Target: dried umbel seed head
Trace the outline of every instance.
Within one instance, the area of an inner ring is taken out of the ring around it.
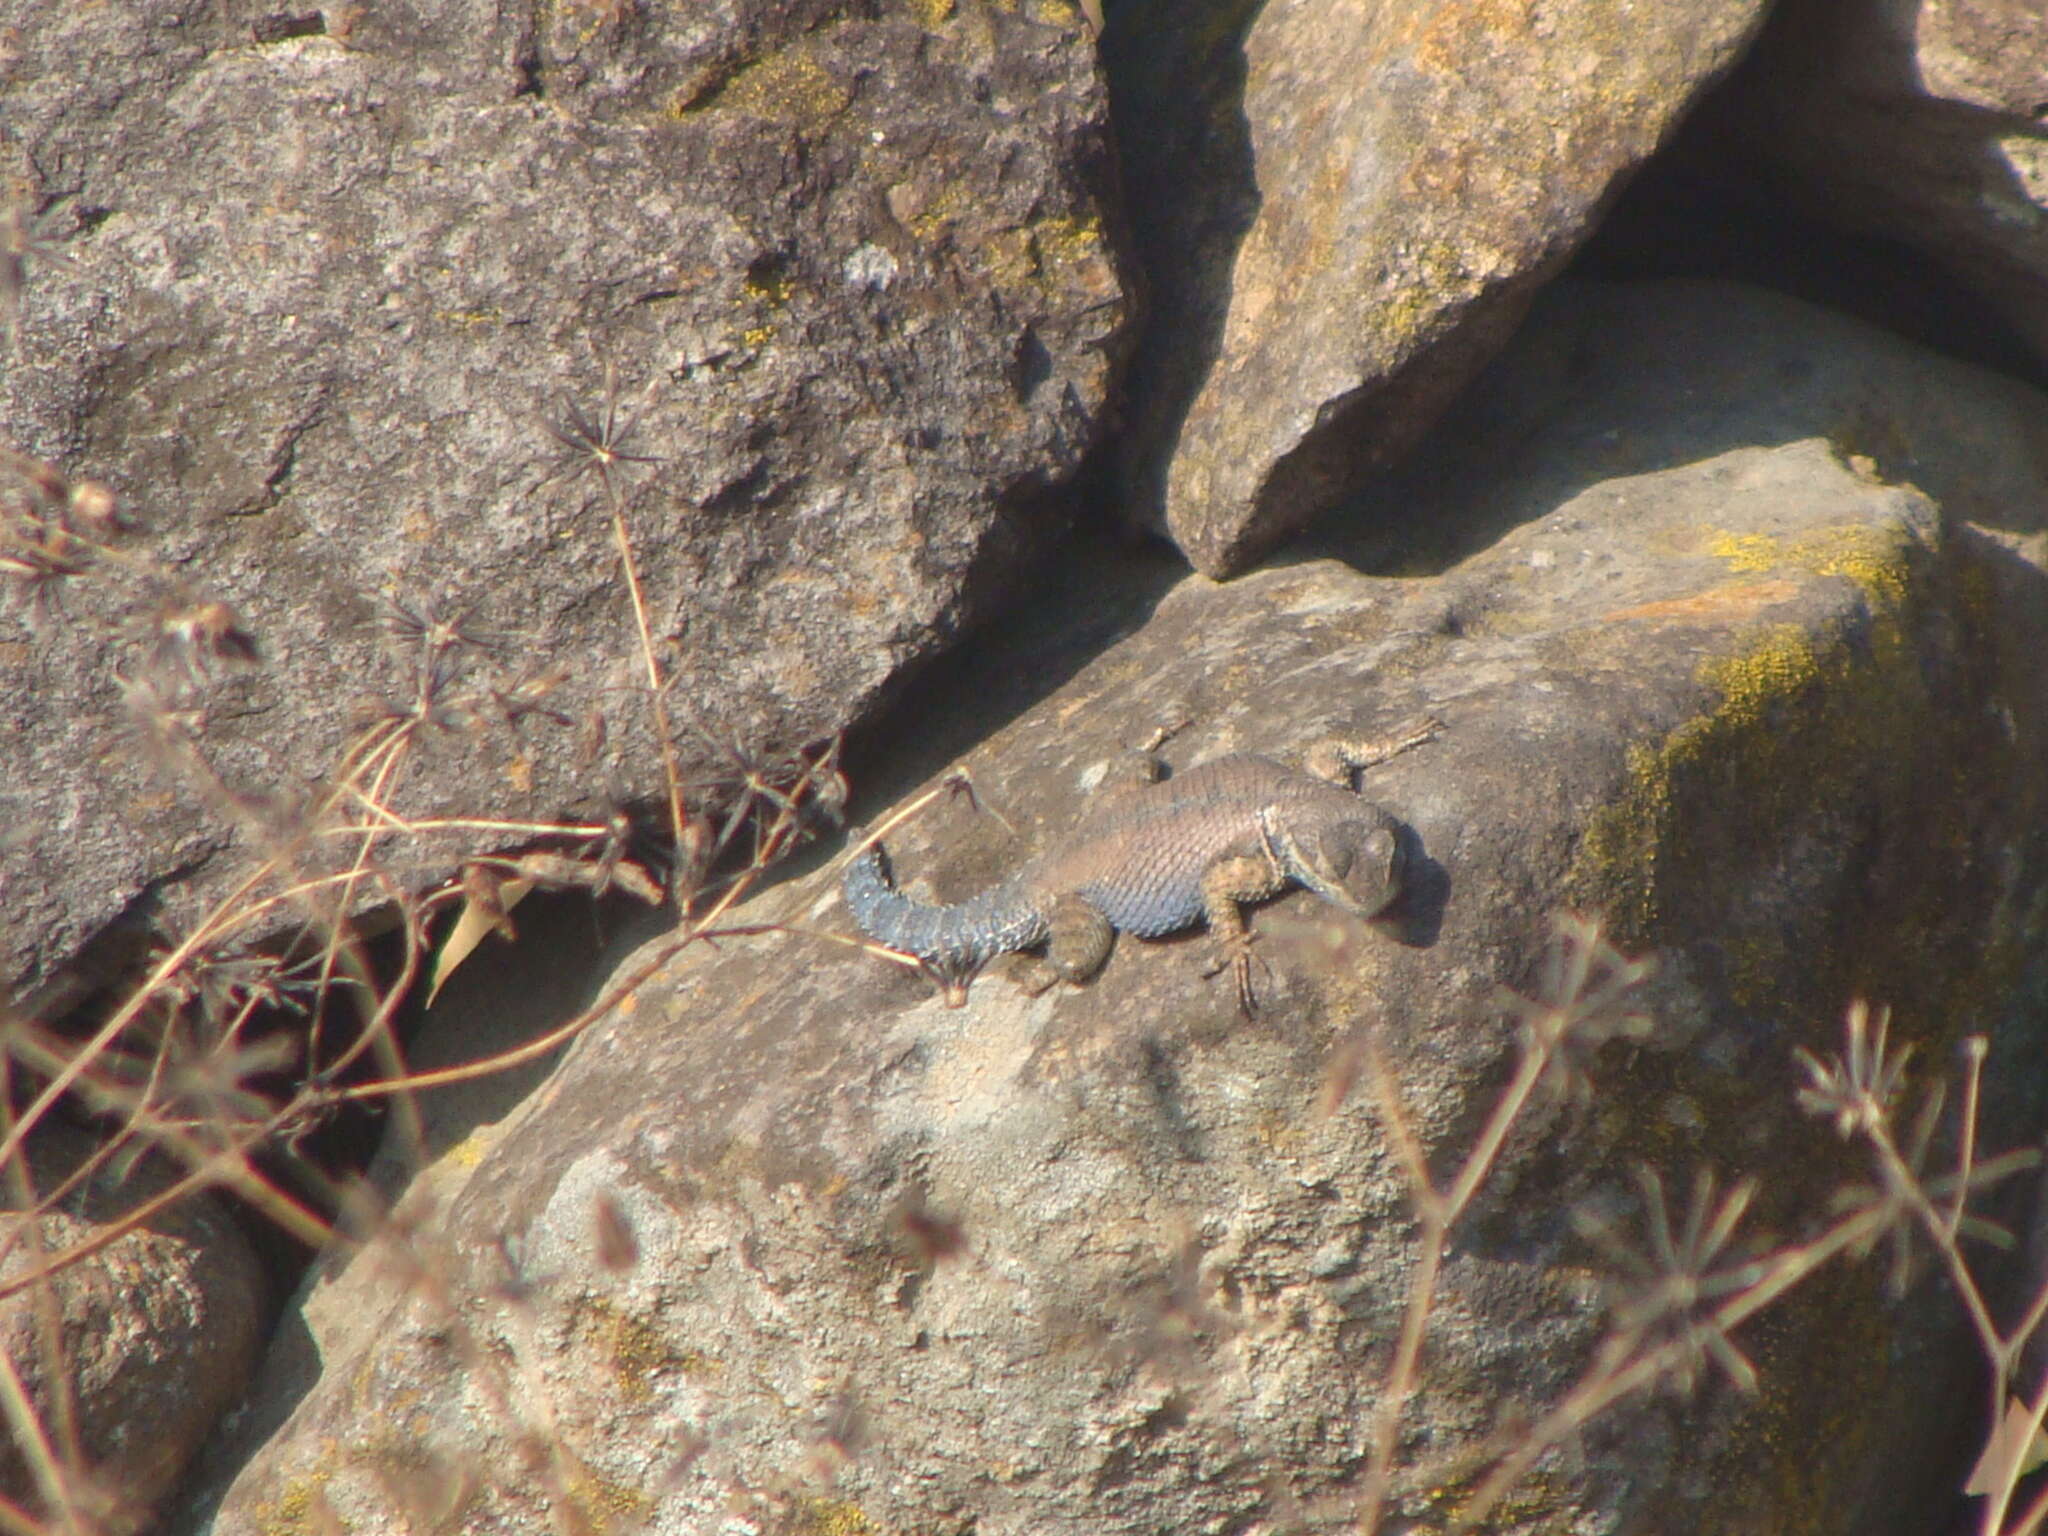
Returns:
[[[171,605],[158,612],[156,623],[155,659],[164,666],[181,670],[194,684],[205,681],[217,665],[256,665],[262,658],[256,641],[232,606],[215,598]]]
[[[23,601],[30,630],[38,630],[61,613],[60,596],[64,582],[87,571],[86,548],[60,527],[47,527],[20,538],[7,538],[5,529],[0,529],[0,597],[18,595]]]
[[[112,490],[99,481],[82,480],[71,483],[67,500],[68,510],[81,524],[100,530],[110,530],[120,527],[120,506]]]
[[[4,444],[0,444],[0,464],[28,487],[33,496],[49,504],[62,504],[68,495],[70,483],[56,467],[40,459]]]

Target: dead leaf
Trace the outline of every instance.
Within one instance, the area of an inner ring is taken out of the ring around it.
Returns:
[[[507,915],[534,887],[534,881],[518,878],[481,884],[465,878],[467,892],[461,913],[435,957],[426,1003],[430,1008],[443,985],[489,933],[496,931],[511,936],[511,926]]]
[[[1968,1495],[1992,1495],[2048,1462],[2048,1433],[2034,1427],[2031,1444],[2021,1451],[2033,1416],[2032,1407],[2021,1398],[2012,1397],[1998,1427],[1992,1434],[1971,1473],[1964,1492]]]

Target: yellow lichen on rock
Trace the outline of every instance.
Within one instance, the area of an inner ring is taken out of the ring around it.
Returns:
[[[1680,822],[1738,814],[1726,797],[1737,796],[1749,827],[1784,827],[1857,760],[1869,758],[1888,730],[1908,730],[1908,716],[1926,705],[1912,672],[1903,615],[1908,592],[1910,538],[1870,529],[1825,529],[1789,542],[1758,535],[1713,535],[1712,550],[1741,572],[1797,567],[1854,581],[1869,603],[1869,623],[1850,630],[1812,630],[1796,623],[1774,623],[1748,633],[1738,649],[1702,660],[1695,676],[1717,696],[1707,710],[1673,728],[1661,742],[1630,747],[1625,790],[1589,820],[1569,878],[1581,901],[1604,908],[1617,933],[1632,942],[1649,942],[1660,917],[1659,874],[1675,855],[1696,854]]]
[[[803,1536],[883,1536],[882,1530],[859,1506],[850,1500],[819,1497],[811,1497],[802,1500],[796,1512],[794,1529]]]
[[[324,1525],[325,1509],[319,1512],[321,1518],[316,1522],[315,1499],[324,1503],[323,1488],[332,1478],[332,1470],[323,1468],[288,1480],[278,1499],[273,1503],[259,1505],[256,1512],[263,1536],[305,1536]]]
[[[1761,533],[1735,534],[1721,529],[1710,532],[1707,549],[1737,573],[1754,574],[1792,567],[1823,575],[1844,577],[1857,584],[1874,607],[1895,609],[1903,602],[1908,588],[1910,560],[1923,548],[1905,525],[1886,527],[1857,523],[1823,526],[1789,539]]]
[[[609,1362],[612,1376],[626,1401],[643,1404],[654,1397],[654,1378],[667,1373],[687,1371],[691,1362],[652,1318],[623,1312],[602,1298],[591,1298],[579,1310],[578,1324],[597,1344]]]
[[[851,100],[851,90],[812,55],[795,49],[766,57],[732,75],[711,105],[729,107],[758,118],[809,128],[818,127],[845,109]]]
[[[1740,573],[1758,573],[1772,569],[1781,562],[1780,541],[1769,535],[1755,533],[1738,535],[1722,531],[1714,534],[1709,542],[1710,552],[1728,563],[1731,570]]]

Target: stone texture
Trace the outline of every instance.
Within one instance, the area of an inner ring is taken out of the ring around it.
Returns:
[[[2041,128],[2048,105],[2048,13],[2034,0],[1956,0],[1922,5],[1885,0],[1796,0],[1777,8],[1755,51],[1701,124],[1721,144],[1733,143],[1767,168],[1786,199],[1861,231],[1878,233],[1916,247],[1988,298],[2041,358],[2048,359],[2048,141]]]
[[[1162,525],[1199,569],[1218,577],[1240,571],[1408,447],[1516,325],[1530,297],[1583,236],[1619,181],[1656,148],[1700,91],[1732,63],[1764,13],[1750,0],[1467,6],[1317,0],[1264,6],[1242,0],[1132,0],[1113,9],[1105,50],[1139,249],[1151,284],[1152,312],[1133,367],[1131,430],[1122,450],[1131,512]]]
[[[510,1052],[593,1003],[608,974],[634,950],[673,926],[673,917],[621,896],[596,907],[584,897],[534,895],[517,908],[517,942],[492,937],[454,976],[407,1037],[406,1062],[411,1072],[428,1073]],[[306,1297],[326,1295],[337,1256],[329,1253],[307,1271],[298,1293],[289,1300],[264,1353],[260,1379],[205,1447],[155,1529],[172,1536],[193,1536],[247,1459],[280,1427],[321,1374],[321,1347],[307,1326]],[[458,1188],[467,1175],[465,1155],[450,1155],[466,1144],[472,1152],[490,1138],[491,1128],[545,1081],[558,1056],[440,1087],[417,1097],[418,1142],[393,1132],[365,1175],[381,1198],[409,1190],[416,1205],[434,1201],[440,1182]],[[329,1336],[336,1320],[321,1319],[321,1334]]]
[[[120,1179],[103,1168],[26,1232],[12,1188],[0,1217],[0,1286],[14,1291],[0,1300],[0,1350],[21,1376],[40,1423],[61,1455],[65,1442],[62,1400],[69,1397],[80,1461],[71,1465],[77,1508],[98,1511],[102,1530],[120,1534],[154,1529],[153,1507],[172,1487],[220,1418],[244,1389],[260,1355],[268,1305],[267,1284],[250,1245],[223,1204],[210,1194],[181,1202],[56,1273],[45,1292],[21,1283],[42,1258],[107,1237],[108,1229],[171,1181],[164,1169],[147,1163]],[[37,1191],[51,1191],[93,1152],[97,1139],[73,1128],[50,1126],[39,1137],[28,1160]],[[0,1494],[36,1510],[40,1486],[23,1461],[21,1439],[11,1435],[0,1459]]]
[[[248,868],[226,845],[273,839],[383,699],[407,708],[420,689],[419,645],[380,632],[385,599],[467,626],[441,720],[393,788],[399,808],[529,821],[655,795],[662,781],[610,515],[594,475],[569,479],[540,419],[599,413],[610,363],[631,434],[631,528],[688,777],[706,781],[730,766],[689,719],[772,760],[864,716],[903,666],[936,651],[1059,525],[1044,495],[1091,443],[1115,368],[1125,303],[1101,219],[1108,167],[1106,104],[1081,18],[1060,5],[842,8],[807,0],[728,0],[679,8],[440,0],[281,12],[179,0],[98,7],[3,0],[0,20],[0,189],[18,193],[37,236],[0,399],[7,436],[25,449],[111,483],[142,528],[125,542],[155,573],[104,563],[67,583],[52,613],[11,602],[0,620],[0,974],[24,989],[48,979],[101,927],[127,910],[178,925]],[[198,746],[225,782],[156,770],[127,736],[119,677],[154,681],[203,714]],[[194,668],[180,655],[179,615],[218,597],[262,648],[258,668]],[[454,854],[419,845],[402,878],[434,880]],[[487,690],[547,692],[514,726]]]
[[[1122,943],[1095,985],[1028,998],[993,976],[950,1012],[923,980],[833,939],[844,919],[829,870],[765,895],[753,910],[796,931],[688,954],[576,1047],[545,1090],[444,1160],[425,1200],[308,1302],[324,1375],[221,1506],[219,1536],[332,1518],[370,1534],[446,1518],[513,1532],[627,1517],[654,1531],[1136,1532],[1351,1528],[1367,1423],[1404,1298],[1413,1234],[1400,1166],[1363,1095],[1331,1096],[1361,1038],[1386,1053],[1428,1146],[1445,1159],[1471,1135],[1514,1047],[1495,984],[1529,985],[1553,908],[1599,903],[1628,942],[1663,950],[1652,1042],[1600,1058],[1590,1105],[1552,1101],[1455,1247],[1407,1451],[1424,1459],[1411,1516],[1443,1490],[1426,1458],[1455,1456],[1513,1406],[1550,1402],[1595,1337],[1595,1277],[1567,1216],[1647,1158],[1681,1182],[1700,1164],[1764,1179],[1756,1219],[1782,1235],[1810,1227],[1861,1166],[1792,1103],[1794,1045],[1831,1049],[1849,996],[1885,998],[1931,1062],[1971,1029],[1991,1033],[1994,1062],[2040,1050],[2048,873],[2042,468],[2048,399],[1783,300],[1680,284],[1548,298],[1383,510],[1443,539],[1395,575],[1364,507],[1343,542],[1227,586],[1103,556],[994,656],[962,665],[899,750],[927,764],[957,750],[1015,831],[948,799],[893,836],[901,872],[956,897],[1058,833],[1101,762],[1165,724],[1176,763],[1439,713],[1445,737],[1372,773],[1367,790],[1413,829],[1422,858],[1401,911],[1370,931],[1296,893],[1260,913],[1265,1011],[1246,1023],[1200,942]],[[1499,1530],[1924,1531],[1952,1480],[1926,1449],[1975,1391],[1966,1328],[1933,1285],[1891,1303],[1878,1265],[1847,1269],[1745,1334],[1766,1390],[1641,1403],[1595,1423],[1495,1517]],[[1983,1112],[1991,1146],[2030,1136],[2041,1106],[2023,1074],[1995,1075]]]

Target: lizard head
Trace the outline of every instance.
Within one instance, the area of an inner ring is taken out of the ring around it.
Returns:
[[[1292,826],[1270,809],[1260,819],[1268,851],[1284,874],[1334,906],[1360,917],[1378,916],[1401,892],[1404,861],[1403,847],[1392,819],[1383,814],[1351,817]]]

